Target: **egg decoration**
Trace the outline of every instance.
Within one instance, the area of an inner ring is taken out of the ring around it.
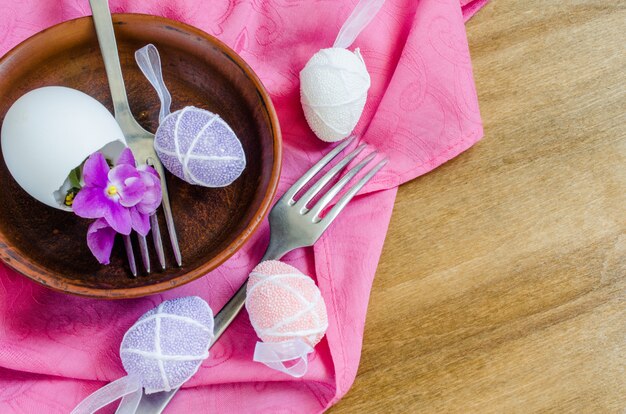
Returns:
[[[180,386],[195,374],[203,360],[208,357],[208,349],[214,336],[214,322],[212,310],[202,298],[192,296],[162,302],[159,306],[144,314],[125,334],[120,347],[120,354],[123,365],[127,372],[141,377],[141,383],[147,394],[163,391],[169,391]]]
[[[241,143],[231,128],[220,116],[209,111],[191,106],[187,106],[166,116],[157,131],[154,144],[156,152],[164,166],[173,174],[191,184],[209,187],[223,187],[229,185],[239,177],[245,168],[246,164],[246,158]]]
[[[328,142],[333,142],[341,140],[349,136],[358,122],[364,109],[371,80],[363,59],[358,48],[354,52],[341,48],[328,48],[320,51],[313,56],[300,73],[301,87],[301,101],[306,119],[313,132],[322,140]]]
[[[160,100],[159,127],[156,133],[154,147],[163,165],[174,175],[191,184],[214,188],[228,186],[241,175],[246,165],[246,157],[240,141],[228,124],[218,115],[206,110],[189,106],[170,114],[171,95],[164,81],[159,52],[153,44],[149,44],[135,51],[135,58],[138,66],[157,93]]]
[[[164,391],[170,391],[182,385],[196,373],[202,362],[209,354],[208,350],[214,337],[214,322],[212,310],[204,300],[198,297],[193,296],[175,299],[163,302],[157,307],[144,314],[125,334],[120,347],[120,354],[124,368],[129,375],[119,379],[90,395],[73,410],[71,414],[91,414],[119,398],[124,397],[117,412],[134,413],[144,388],[146,394]]]
[[[252,270],[247,287],[246,307],[251,323],[260,339],[255,348],[254,360],[263,363],[269,367],[296,377],[302,377],[307,371],[308,355],[324,336],[328,326],[328,318],[325,303],[320,291],[311,278],[305,275],[295,268],[280,261],[264,261]]]
[[[317,137],[326,142],[335,142],[344,139],[350,135],[358,123],[364,108],[371,82],[364,60],[357,47],[354,52],[347,50],[359,34],[371,21],[380,9],[385,0],[361,0],[342,27],[333,46],[319,51],[310,59],[300,73],[300,88],[301,102],[306,120]]]
[[[18,184],[30,195],[44,204],[61,210],[72,211],[64,202],[66,194],[71,187],[68,178],[70,172],[82,164],[88,156],[100,150],[107,158],[114,160],[126,146],[124,135],[111,113],[97,100],[79,90],[58,86],[47,86],[30,91],[15,101],[6,114],[0,134],[2,155],[9,171]]]

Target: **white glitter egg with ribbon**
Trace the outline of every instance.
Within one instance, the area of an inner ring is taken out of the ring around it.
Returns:
[[[191,184],[209,187],[221,187],[228,186],[241,175],[246,165],[246,157],[240,141],[227,123],[218,115],[206,110],[190,106],[167,115],[161,123],[156,133],[154,145],[156,152],[164,166],[173,174]]]
[[[161,303],[158,307],[144,314],[125,334],[120,347],[120,354],[123,365],[128,374],[139,379],[146,393],[169,391],[180,386],[195,374],[204,359],[208,358],[208,350],[214,335],[214,324],[212,311],[206,302],[198,297],[184,297]]]
[[[333,142],[341,140],[349,136],[359,121],[365,105],[371,80],[364,61],[358,49],[353,52],[343,48],[334,47],[321,50],[312,57],[300,73],[301,89],[301,101],[306,119],[313,132],[322,140],[328,142]]]
[[[251,272],[247,287],[246,307],[251,323],[262,342],[258,342],[255,351],[254,360],[268,366],[296,377],[304,375],[307,365],[307,355],[313,351],[313,347],[323,338],[328,327],[328,318],[325,303],[320,291],[311,278],[305,275],[295,268],[280,261],[264,261]],[[290,360],[296,364],[287,364]]]

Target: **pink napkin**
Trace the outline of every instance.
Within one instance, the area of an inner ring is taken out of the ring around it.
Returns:
[[[244,311],[211,351],[211,356],[171,403],[169,413],[319,413],[340,399],[349,390],[357,372],[369,293],[387,229],[398,185],[429,171],[472,146],[483,134],[463,23],[487,0],[403,0],[388,0],[380,13],[352,46],[360,48],[373,80],[368,102],[357,130],[362,139],[390,157],[390,164],[345,211],[314,248],[300,249],[286,256],[285,261],[315,278],[327,303],[330,321],[327,336],[315,349],[307,375],[299,381],[251,361],[257,338]],[[141,314],[166,299],[196,294],[206,299],[215,310],[220,309],[261,257],[268,240],[268,227],[266,223],[250,243],[219,269],[194,282],[160,295],[133,300],[111,302],[63,295],[40,286],[0,265],[0,413],[66,413],[92,391],[125,374],[117,354],[123,334]],[[330,147],[315,138],[306,125],[299,101],[298,72],[315,52],[330,45],[357,1],[325,0],[211,0],[157,0],[144,1],[112,0],[112,11],[155,14],[186,22],[213,34],[234,48],[257,72],[271,94],[279,114],[284,138],[284,165],[279,195]],[[0,0],[0,55],[31,34],[59,22],[90,14],[87,0],[66,0],[54,2]]]

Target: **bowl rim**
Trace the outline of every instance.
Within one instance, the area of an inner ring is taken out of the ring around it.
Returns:
[[[97,288],[74,285],[53,277],[54,273],[30,261],[12,246],[0,228],[0,259],[10,268],[34,281],[51,289],[80,296],[105,299],[128,299],[151,295],[178,287],[204,276],[221,265],[243,246],[255,232],[268,214],[278,187],[282,161],[282,137],[278,117],[270,96],[259,78],[249,65],[233,50],[220,40],[196,27],[161,16],[136,13],[116,13],[112,15],[114,25],[129,20],[139,24],[146,22],[165,24],[182,31],[202,38],[210,43],[242,69],[244,73],[254,85],[267,112],[272,130],[273,148],[273,163],[268,185],[259,208],[245,228],[223,249],[215,256],[197,268],[171,279],[144,286],[125,288]],[[88,15],[59,23],[36,33],[14,46],[0,58],[0,68],[25,48],[39,41],[41,37],[75,24],[87,24],[92,20],[92,16]]]

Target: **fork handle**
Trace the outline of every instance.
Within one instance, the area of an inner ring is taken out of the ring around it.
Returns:
[[[242,285],[235,294],[217,314],[215,318],[214,338],[211,345],[215,344],[216,342],[234,320],[244,306],[246,297],[247,277]],[[287,252],[285,251],[275,251],[270,243],[270,246],[261,260],[261,262],[268,260],[278,260],[284,256]]]
[[[109,84],[116,119],[126,121],[122,125],[127,123],[136,124],[129,106],[124,82],[121,67],[111,14],[109,7],[108,0],[89,0],[95,26],[97,36]]]

